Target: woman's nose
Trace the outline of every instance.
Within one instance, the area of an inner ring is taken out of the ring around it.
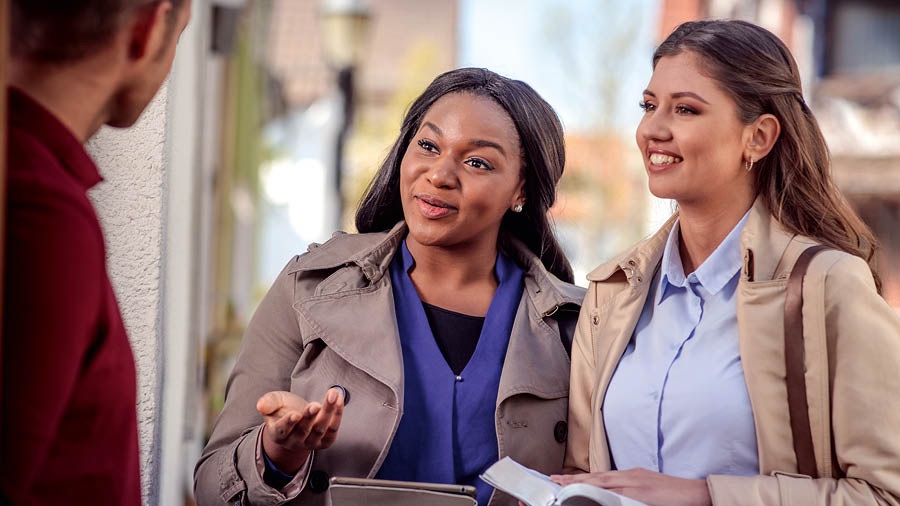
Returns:
[[[454,188],[458,185],[458,181],[455,166],[452,160],[445,156],[433,160],[431,165],[428,169],[426,176],[427,180],[434,186],[438,188]]]
[[[666,114],[659,111],[656,111],[651,114],[646,114],[642,119],[637,128],[637,133],[639,140],[654,140],[661,141],[670,140],[672,136],[671,130],[668,123],[669,119]]]

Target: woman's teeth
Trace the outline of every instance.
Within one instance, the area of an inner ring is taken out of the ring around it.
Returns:
[[[679,157],[672,156],[658,153],[654,153],[649,156],[650,163],[657,165],[665,165],[670,164],[677,163],[683,160]]]

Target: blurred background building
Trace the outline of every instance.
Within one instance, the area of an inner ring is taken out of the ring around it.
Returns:
[[[671,204],[651,198],[633,136],[640,117],[638,102],[650,75],[652,49],[681,21],[706,17],[732,17],[752,20],[774,31],[792,48],[804,73],[807,94],[833,150],[835,175],[851,201],[884,243],[880,259],[888,301],[900,309],[900,3],[890,0],[431,0],[193,0],[193,19],[181,43],[170,81],[134,131],[103,130],[90,146],[106,179],[94,194],[109,243],[110,268],[137,356],[145,505],[190,504],[192,468],[223,400],[224,387],[246,324],[260,298],[288,260],[340,228],[350,231],[357,201],[397,135],[405,108],[438,73],[460,66],[482,66],[529,83],[556,108],[565,126],[568,160],[553,218],[581,285],[588,270],[653,230],[672,210]]]

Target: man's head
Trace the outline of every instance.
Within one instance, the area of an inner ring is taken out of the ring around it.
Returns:
[[[12,0],[12,21],[11,52],[13,60],[50,68],[72,68],[90,61],[95,69],[99,60],[102,68],[108,71],[109,98],[105,106],[106,124],[121,127],[132,125],[160,87],[171,67],[178,38],[186,25],[190,16],[190,0]]]
[[[11,52],[13,57],[49,63],[63,63],[75,61],[89,55],[108,43],[138,10],[161,4],[163,0],[12,0],[12,23]],[[177,14],[187,0],[166,0],[170,5],[168,23],[174,32]]]

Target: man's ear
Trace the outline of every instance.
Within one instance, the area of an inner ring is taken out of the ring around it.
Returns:
[[[168,18],[173,8],[171,2],[167,0],[156,2],[151,2],[135,9],[130,21],[127,25],[129,30],[129,38],[128,55],[130,60],[137,61],[155,57],[165,44],[168,31]]]
[[[753,122],[746,127],[747,142],[745,144],[745,157],[757,162],[764,157],[770,152],[780,135],[781,128],[779,120],[774,115],[766,113],[761,115]]]

